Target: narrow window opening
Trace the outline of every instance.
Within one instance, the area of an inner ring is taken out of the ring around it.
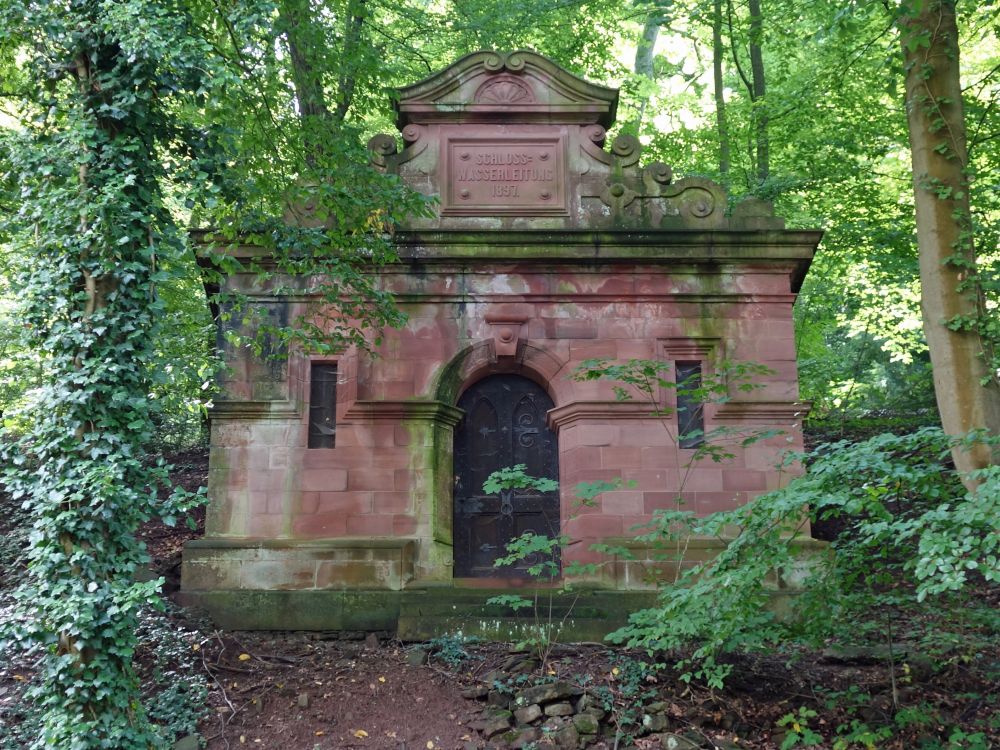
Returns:
[[[704,444],[704,426],[703,403],[699,395],[702,385],[702,363],[698,361],[679,361],[675,363],[677,392],[678,443],[680,448],[696,448]]]
[[[337,365],[327,363],[315,363],[311,365],[308,440],[308,448],[331,448],[335,447],[336,421],[336,403]]]

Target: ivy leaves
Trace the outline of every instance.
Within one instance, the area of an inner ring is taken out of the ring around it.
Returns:
[[[165,206],[165,170],[158,158],[159,145],[172,136],[173,108],[203,76],[206,50],[176,7],[142,1],[112,4],[80,0],[66,8],[55,2],[9,8],[2,20],[28,62],[22,80],[23,129],[2,132],[3,184],[18,193],[4,197],[20,208],[0,226],[20,260],[15,278],[24,347],[43,354],[47,378],[17,414],[7,416],[3,437],[4,482],[32,514],[28,577],[19,593],[20,613],[3,635],[39,657],[37,680],[30,693],[43,713],[36,747],[160,747],[166,739],[144,716],[131,663],[139,608],[155,602],[159,582],[137,582],[134,575],[148,557],[135,536],[138,525],[154,517],[181,514],[199,499],[169,488],[167,467],[146,462],[143,444],[154,431],[155,403],[150,401],[151,377],[145,363],[153,356],[162,310],[154,292],[183,248],[173,218]]]

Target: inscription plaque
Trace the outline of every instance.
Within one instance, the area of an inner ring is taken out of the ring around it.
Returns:
[[[448,138],[444,150],[446,161],[444,173],[448,179],[442,194],[442,215],[567,215],[563,145],[561,138],[499,138]]]

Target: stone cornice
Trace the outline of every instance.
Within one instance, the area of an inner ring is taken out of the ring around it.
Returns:
[[[713,421],[736,423],[755,423],[770,424],[792,422],[804,419],[811,409],[811,402],[770,402],[728,401],[717,406],[713,415]]]
[[[439,267],[458,266],[468,271],[498,263],[515,263],[522,270],[535,266],[555,268],[634,265],[669,266],[676,271],[687,265],[693,273],[711,271],[720,264],[763,266],[790,276],[790,292],[798,293],[823,232],[776,230],[739,231],[651,230],[631,231],[549,230],[475,231],[428,230],[397,232],[394,237],[400,257],[399,263],[369,270],[373,273],[407,272],[416,264]],[[276,268],[266,249],[251,245],[236,245],[216,252],[269,271]],[[213,266],[211,253],[206,251],[213,241],[211,231],[203,230],[193,233],[196,243],[206,250],[199,251],[199,264]]]
[[[398,231],[394,237],[402,264],[435,264],[462,261],[467,263],[516,262],[520,266],[543,264],[557,266],[598,263],[612,265],[630,264],[669,265],[687,264],[701,270],[710,264],[788,265],[792,292],[797,293],[808,270],[823,232],[810,230],[749,230],[740,228],[736,219],[733,227],[715,230],[519,230],[467,231],[440,229],[415,231]]]
[[[435,422],[453,427],[459,422],[464,414],[462,410],[439,401],[427,400],[359,400],[349,407],[345,415],[347,421],[363,420],[386,421],[419,420]]]
[[[478,230],[453,229],[397,230],[392,237],[401,248],[416,245],[437,246],[490,245],[498,247],[524,246],[529,247],[562,245],[580,250],[588,250],[592,256],[606,248],[657,247],[664,251],[687,249],[710,253],[718,248],[750,248],[773,247],[782,258],[788,256],[776,248],[797,247],[798,251],[793,257],[810,257],[824,233],[820,230],[748,229],[739,225],[739,219],[731,219],[736,226],[713,229],[571,229],[512,229]]]
[[[580,421],[599,420],[634,420],[647,418],[655,419],[654,411],[655,407],[648,403],[635,401],[599,400],[590,400],[573,402],[551,409],[548,413],[547,420],[551,428],[558,431],[561,427],[570,425]]]

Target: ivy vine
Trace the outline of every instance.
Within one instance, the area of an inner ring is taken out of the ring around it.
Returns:
[[[166,464],[147,457],[157,418],[155,343],[163,334],[164,308],[157,291],[193,265],[190,223],[211,227],[212,240],[228,246],[256,244],[264,249],[241,267],[230,252],[212,256],[219,271],[249,270],[275,301],[303,295],[340,310],[329,322],[317,321],[305,305],[306,325],[281,327],[281,344],[340,348],[369,339],[358,332],[402,321],[368,269],[394,259],[383,228],[403,214],[423,210],[424,200],[367,167],[357,133],[321,131],[331,146],[307,155],[302,123],[273,114],[293,112],[283,71],[272,59],[280,34],[274,27],[274,3],[250,1],[229,7],[150,0],[69,0],[65,2],[10,0],[0,6],[0,92],[22,117],[19,129],[0,129],[0,205],[17,208],[0,214],[0,240],[10,249],[20,351],[33,351],[45,365],[39,385],[0,429],[1,482],[32,516],[28,571],[14,620],[0,626],[0,647],[16,645],[37,659],[30,695],[41,714],[35,748],[161,748],[169,738],[145,709],[132,665],[139,613],[147,605],[157,606],[159,581],[137,582],[136,573],[149,557],[134,533],[153,517],[172,524],[202,498],[171,487]],[[287,208],[309,204],[312,214],[307,223],[286,222]],[[200,282],[210,291],[220,279],[205,268]],[[287,279],[323,279],[305,290]]]

